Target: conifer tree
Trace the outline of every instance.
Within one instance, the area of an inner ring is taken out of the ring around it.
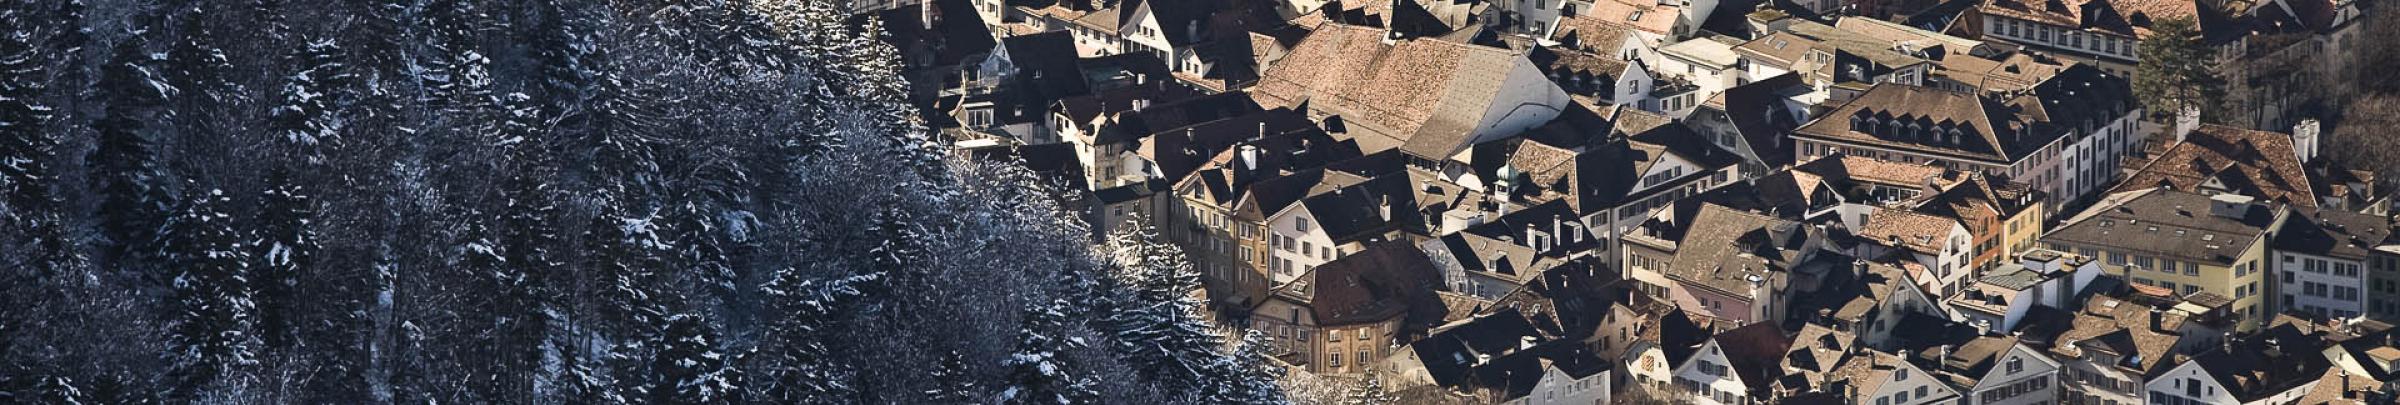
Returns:
[[[110,242],[109,259],[118,263],[158,254],[157,231],[168,214],[172,193],[148,123],[155,117],[154,109],[171,97],[176,90],[153,67],[159,62],[146,48],[148,33],[136,30],[115,45],[112,58],[102,68],[100,95],[107,108],[93,125],[99,135],[98,146],[86,160],[92,164],[102,202],[99,210],[102,236]]]
[[[316,218],[316,202],[306,187],[298,183],[287,169],[275,168],[268,175],[268,188],[261,196],[261,210],[256,222],[259,228],[259,240],[255,243],[260,261],[255,282],[257,286],[260,334],[269,348],[283,348],[291,346],[298,333],[295,326],[302,304],[294,290],[302,277],[307,276],[320,249]]]
[[[332,112],[338,106],[331,91],[347,84],[351,77],[342,58],[343,49],[330,38],[311,42],[289,59],[301,70],[288,76],[288,80],[281,84],[281,102],[270,113],[270,130],[277,135],[300,161],[312,166],[321,165],[326,159],[324,148],[328,145],[338,141],[345,121]]]
[[[657,349],[651,369],[656,375],[652,378],[651,403],[664,404],[711,404],[728,402],[736,388],[724,356],[715,345],[714,335],[697,315],[677,314],[667,317],[665,329],[658,333]]]
[[[1072,305],[1062,301],[1035,304],[1024,316],[1024,327],[1020,332],[1016,351],[1002,361],[1002,366],[1009,371],[996,400],[1003,404],[1078,404],[1091,402],[1096,395],[1090,389],[1090,382],[1081,377],[1073,375],[1060,357],[1060,350],[1076,347],[1074,339],[1062,338],[1068,333],[1065,316],[1058,308]]]
[[[250,252],[232,216],[224,211],[234,201],[220,189],[208,189],[189,198],[174,222],[168,247],[175,271],[172,283],[177,309],[172,358],[177,361],[179,395],[192,395],[192,391],[238,372],[256,361],[258,340],[255,330],[256,319],[249,278]]]

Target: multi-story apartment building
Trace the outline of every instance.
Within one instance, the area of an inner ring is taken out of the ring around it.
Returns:
[[[2390,234],[2391,224],[2384,218],[2336,210],[2319,210],[2313,213],[2290,215],[2274,237],[2272,249],[2274,275],[2278,279],[2279,309],[2313,314],[2330,319],[2354,318],[2368,313],[2370,282],[2367,269],[2372,250],[2383,243]]]
[[[2290,211],[2280,204],[2260,203],[2249,197],[2226,194],[2212,196],[2160,188],[2111,194],[2043,237],[2043,242],[2051,249],[2102,259],[2102,270],[2134,284],[2163,288],[2179,295],[2206,292],[2231,298],[2231,310],[2244,317],[2239,329],[2251,330],[2282,309],[2273,298],[2277,285],[2270,281],[2271,239],[2275,228]]]
[[[1298,366],[1316,374],[1358,374],[1371,371],[1378,362],[1424,332],[1425,327],[1441,318],[1442,305],[1434,293],[1440,281],[1429,260],[1411,243],[1381,243],[1311,270],[1276,288],[1265,302],[1253,309],[1248,320],[1251,329],[1266,332]]]
[[[2115,173],[2097,169],[2111,159],[2094,159],[2099,155],[2113,155],[2132,150],[2129,140],[2138,114],[2123,86],[2093,87],[2054,79],[2061,87],[2055,94],[2042,91],[2009,99],[1916,86],[1889,84],[1879,85],[1795,131],[1798,161],[1838,153],[1913,164],[1921,162],[1939,167],[1978,172],[2029,184],[2050,195],[2052,204],[2072,200],[2115,177]]]

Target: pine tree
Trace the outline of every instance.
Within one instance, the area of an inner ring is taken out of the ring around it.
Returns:
[[[1262,331],[1250,330],[1245,332],[1232,353],[1224,360],[1211,381],[1205,400],[1211,403],[1242,403],[1261,404],[1290,402],[1276,384],[1284,377],[1284,370],[1271,363],[1276,349]]]
[[[2213,52],[2203,41],[2202,35],[2193,19],[2187,18],[2162,18],[2151,25],[2151,34],[2139,41],[2138,48],[2141,59],[2133,79],[2134,94],[2154,119],[2170,118],[2185,108],[2205,111],[2216,108],[2224,96],[2224,84],[2211,67]],[[2203,114],[2211,119],[2222,119],[2224,114]]]
[[[771,340],[761,343],[761,354],[746,357],[756,362],[750,369],[767,371],[752,396],[756,401],[778,403],[837,403],[853,397],[855,389],[850,385],[855,374],[850,365],[837,362],[837,352],[828,342],[837,323],[868,295],[859,287],[880,282],[881,273],[870,272],[832,280],[804,279],[795,269],[785,268],[765,287],[775,309],[784,314],[769,325]]]
[[[307,276],[320,250],[316,219],[316,202],[310,190],[295,180],[289,170],[277,168],[270,171],[267,181],[270,187],[261,195],[261,209],[258,220],[259,239],[254,245],[260,250],[257,254],[261,261],[255,284],[257,288],[260,333],[269,348],[290,348],[297,337],[296,323],[302,303],[294,290],[302,277]]]
[[[1349,387],[1344,399],[1344,405],[1387,405],[1399,403],[1399,398],[1387,391],[1379,377],[1371,373],[1361,381]]]
[[[99,210],[102,235],[111,243],[107,257],[117,263],[158,254],[157,231],[168,214],[167,202],[172,199],[167,178],[147,123],[156,115],[153,111],[176,92],[153,68],[159,61],[145,49],[147,32],[135,31],[117,44],[112,57],[102,68],[100,96],[108,104],[104,115],[93,124],[99,135],[98,146],[87,159],[92,164],[102,202]]]
[[[886,294],[902,285],[914,286],[919,278],[913,274],[914,266],[921,266],[929,255],[926,249],[929,244],[921,224],[907,211],[894,204],[883,207],[873,214],[871,226],[867,233],[876,244],[868,252],[873,270],[882,274],[878,283],[866,288],[870,295]],[[893,198],[897,199],[901,191],[895,191]]]
[[[665,404],[707,404],[729,402],[735,389],[725,357],[715,345],[714,335],[697,315],[677,314],[667,317],[665,329],[657,333],[657,352],[650,368],[653,372],[650,403]]]
[[[926,398],[934,403],[953,404],[977,403],[985,394],[968,368],[961,354],[954,350],[943,353],[929,378],[935,386],[924,393]]]
[[[1199,288],[1197,276],[1178,248],[1161,240],[1149,227],[1139,227],[1114,236],[1111,244],[1132,281],[1135,297],[1130,304],[1104,317],[1117,336],[1117,350],[1146,375],[1163,383],[1170,392],[1197,395],[1209,378],[1214,363],[1222,356],[1217,350],[1222,339],[1198,316],[1202,306],[1191,294]]]
[[[886,138],[882,155],[914,170],[917,175],[929,183],[924,188],[940,193],[951,189],[952,185],[943,150],[920,121],[915,117],[897,48],[879,37],[885,32],[880,18],[869,18],[861,31],[848,36],[840,62],[849,81],[851,96],[862,103],[860,107],[870,115],[868,119],[880,126],[875,133]]]
[[[1090,389],[1090,382],[1072,374],[1060,358],[1059,351],[1078,346],[1075,339],[1062,338],[1067,332],[1065,315],[1058,308],[1072,305],[1061,300],[1038,305],[1028,310],[1024,317],[1024,327],[1020,333],[1016,351],[1002,361],[1002,366],[1008,370],[1007,378],[998,395],[998,402],[1005,404],[1076,404],[1093,402],[1097,394]]]
[[[512,285],[502,285],[497,309],[502,311],[503,324],[494,328],[499,340],[493,367],[505,370],[532,370],[537,368],[542,357],[542,342],[550,323],[548,314],[561,313],[567,309],[561,302],[570,283],[563,271],[557,251],[561,240],[556,223],[561,216],[548,182],[557,171],[544,145],[546,137],[539,129],[537,113],[527,97],[519,92],[499,97],[500,105],[495,108],[503,114],[496,146],[504,150],[506,165],[501,171],[499,248],[504,256],[501,280],[518,280]],[[533,389],[531,376],[516,376],[507,392],[530,393]],[[502,396],[504,402],[515,401]]]
[[[41,269],[20,274],[47,274],[64,270],[77,260],[64,220],[65,203],[52,190],[60,142],[48,129],[56,111],[44,103],[47,96],[49,69],[53,56],[45,53],[41,28],[28,19],[29,10],[0,10],[0,228],[28,239],[0,238],[0,246],[28,254],[23,263],[37,266]],[[0,277],[1,282],[28,286],[31,280],[16,280],[12,277]],[[8,336],[9,322],[0,315],[0,337]],[[0,343],[0,354],[6,353],[6,343]]]
[[[37,32],[24,14],[26,10],[0,10],[0,193],[10,225],[21,225],[33,220],[42,211],[57,209],[46,188],[51,176],[50,166],[58,142],[47,134],[45,127],[54,114],[52,107],[41,104],[47,85],[47,73]]]
[[[305,48],[290,57],[291,62],[299,67],[299,71],[290,75],[281,87],[281,102],[270,113],[270,131],[277,134],[297,159],[312,166],[324,164],[326,158],[324,150],[325,146],[337,142],[345,122],[332,111],[340,107],[331,92],[347,84],[351,77],[341,58],[343,50],[331,39],[311,41]]]
[[[168,244],[176,271],[172,285],[176,301],[175,350],[171,357],[177,359],[178,393],[189,396],[193,390],[234,374],[256,361],[257,337],[252,293],[249,283],[249,251],[233,217],[224,211],[234,201],[220,189],[209,189],[190,198],[173,223],[172,239]]]

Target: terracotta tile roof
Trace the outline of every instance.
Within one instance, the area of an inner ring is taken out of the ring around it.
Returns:
[[[1619,46],[1623,46],[1634,30],[1642,29],[1628,24],[1624,19],[1608,19],[1590,14],[1580,14],[1570,17],[1559,18],[1550,39],[1554,41],[1565,42],[1572,38],[1574,46],[1584,49],[1614,53]],[[1613,0],[1601,0],[1596,3],[1606,3],[1615,4]]]
[[[1751,59],[1768,61],[1771,66],[1789,69],[1796,63],[1802,62],[1807,53],[1817,45],[1818,40],[1787,31],[1776,31],[1736,46],[1735,51]]]
[[[2050,350],[2054,355],[2064,358],[2078,358],[2088,349],[2106,350],[2117,354],[2119,360],[2113,366],[2146,376],[2169,369],[2173,364],[2173,350],[2184,337],[2175,332],[2187,318],[2182,313],[2162,310],[2154,311],[2154,307],[2105,296],[2094,296],[2088,300],[2083,310],[2072,313],[2071,327],[2052,340],[2056,344]],[[2160,317],[2160,330],[2151,329],[2151,317]],[[2190,337],[2209,340],[2215,337]]]
[[[1937,61],[1939,68],[1934,74],[1983,91],[2000,92],[2030,89],[2078,62],[2051,58],[2039,53],[2021,52],[2009,52],[1992,58],[1963,54],[1951,54]]]
[[[1801,164],[1795,170],[1820,176],[1828,181],[1841,182],[1860,182],[1903,187],[1922,187],[1931,182],[1936,185],[1946,187],[1964,179],[1960,174],[1941,167],[1915,163],[1907,163],[1841,154],[1822,156]]]
[[[2171,145],[2147,161],[2129,160],[2123,166],[2138,169],[2118,184],[2112,192],[2158,187],[2166,187],[2186,191],[2198,191],[2211,182],[2228,187],[2230,192],[2311,208],[2318,206],[2318,199],[2294,150],[2291,136],[2283,133],[2242,129],[2211,124],[2201,126],[2188,134],[2183,141]]]
[[[2010,164],[2033,153],[2068,132],[2013,113],[2014,108],[1995,98],[1932,88],[1897,84],[1877,84],[1868,91],[1795,132],[1796,137],[1887,147],[1974,160],[1994,164]],[[1925,131],[1914,134],[1889,128],[1897,123],[1916,124]],[[1856,122],[1879,123],[1883,125],[1865,128],[1876,132],[1862,132]],[[1960,132],[1954,137],[1936,129],[1954,129]]]
[[[1858,232],[1858,236],[1880,243],[1890,243],[1897,240],[1899,246],[1922,253],[1937,254],[1942,251],[1942,245],[1947,243],[1953,226],[1958,226],[1959,220],[1909,211],[1886,209],[1870,214],[1868,222]]]
[[[1641,31],[1664,36],[1673,36],[1675,26],[1685,9],[1680,6],[1661,5],[1653,1],[1627,0],[1594,0],[1589,10],[1584,10],[1575,17],[1561,18],[1561,27],[1571,24],[1566,20],[1587,19],[1623,25]],[[1575,22],[1574,26],[1581,27],[1591,26],[1586,22]]]
[[[1419,156],[1445,157],[1463,147],[1491,101],[1499,95],[1503,73],[1524,58],[1515,51],[1436,40],[1414,39],[1385,45],[1381,29],[1334,24],[1319,28],[1268,71],[1251,93],[1261,104],[1273,107],[1293,107],[1304,103],[1314,110],[1341,116],[1344,124],[1371,151],[1396,146]]]
[[[1806,253],[1809,228],[1797,222],[1706,204],[1694,218],[1670,265],[1665,272],[1668,277],[1688,287],[1702,287],[1737,296],[1749,296],[1754,283],[1776,284],[1776,279],[1788,277],[1787,270],[1796,265],[1800,256]]]

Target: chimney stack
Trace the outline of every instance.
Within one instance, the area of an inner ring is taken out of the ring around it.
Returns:
[[[2156,332],[2166,332],[2163,328],[2163,319],[2166,313],[2162,308],[2152,307],[2148,318],[2149,330]]]
[[[2318,155],[2320,136],[2320,123],[2314,118],[2302,120],[2292,128],[2292,133],[2295,152],[2300,162],[2305,164],[2313,160]]]

